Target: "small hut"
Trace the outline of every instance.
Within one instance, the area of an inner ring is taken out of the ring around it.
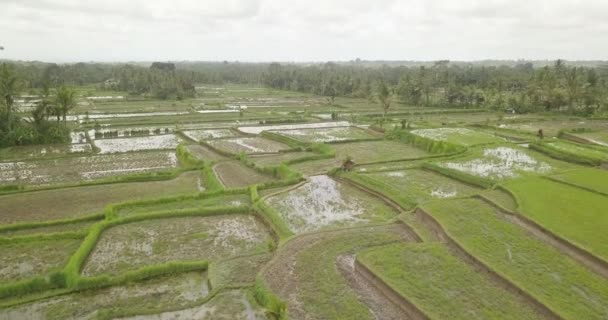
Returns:
[[[352,159],[351,157],[347,157],[343,162],[341,168],[344,171],[352,171],[355,165],[355,163]]]

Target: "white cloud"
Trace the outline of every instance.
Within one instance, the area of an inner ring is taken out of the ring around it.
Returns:
[[[101,1],[73,0],[0,0],[0,44],[7,48],[0,52],[0,58],[50,60],[54,61],[99,60],[239,60],[244,61],[309,60],[344,60],[353,58],[427,60],[438,59],[471,60],[488,58],[571,59],[603,59],[608,48],[608,1],[602,0],[381,0],[307,0],[288,1],[282,0],[134,0],[130,1],[110,0]]]

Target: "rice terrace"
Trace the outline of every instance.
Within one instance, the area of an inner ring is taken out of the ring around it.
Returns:
[[[78,48],[66,43],[73,57],[26,55],[23,50],[36,45],[34,28],[20,31],[23,41],[0,32],[0,72],[0,319],[181,320],[185,319],[302,320],[539,319],[608,320],[608,61],[589,59],[530,59],[480,60],[475,54],[464,60],[356,60],[332,59],[351,42],[327,42],[341,28],[334,24],[319,42],[336,44],[325,60],[276,60],[260,46],[246,50],[253,60],[207,61],[181,58],[177,51],[208,51],[203,57],[233,56],[243,44],[252,45],[245,27],[283,26],[295,33],[280,41],[291,52],[307,53],[308,48],[295,48],[289,37],[307,35],[294,29],[309,18],[321,24],[326,17],[308,11],[292,23],[265,16],[271,5],[258,12],[260,21],[241,17],[250,11],[230,11],[221,3],[200,17],[187,12],[204,9],[196,4],[180,8],[136,2],[137,11],[127,15],[155,32],[164,45],[151,45],[145,31],[120,19],[131,5],[118,9],[93,1],[89,4],[111,22],[101,24],[121,34],[109,36],[105,30],[92,31],[86,38],[115,39],[118,49],[99,50],[73,33]],[[352,1],[364,25],[375,38],[392,31],[390,19],[380,28],[363,18],[392,10]],[[38,4],[9,1],[0,19],[17,18]],[[232,19],[239,21],[239,38],[226,50],[219,38],[237,29],[222,26]],[[224,31],[181,44],[190,27]],[[81,4],[69,1],[50,12],[51,1],[38,9],[49,14],[77,10]],[[173,15],[180,16],[180,27],[169,40],[155,24],[169,27]],[[333,4],[310,4],[305,5],[331,11]],[[296,11],[275,3],[293,20]],[[140,30],[142,36],[124,35],[123,30]],[[335,18],[349,30],[350,18]],[[471,8],[477,15],[487,11],[486,6]],[[158,56],[135,54],[145,48]],[[201,38],[209,41],[207,48],[198,47]],[[417,45],[420,54],[436,57]],[[543,55],[554,48],[545,43]],[[133,47],[121,48],[126,38]],[[79,26],[89,25],[81,16]]]

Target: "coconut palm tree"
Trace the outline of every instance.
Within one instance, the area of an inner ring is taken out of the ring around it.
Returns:
[[[4,62],[0,67],[0,104],[4,105],[6,116],[6,125],[9,131],[12,129],[13,116],[14,96],[18,94],[20,89],[20,82],[18,78],[15,73],[9,65]]]
[[[67,115],[69,111],[73,109],[76,105],[76,94],[74,90],[65,86],[61,86],[57,91],[56,99],[56,103],[59,111],[62,117],[64,122],[66,122]]]

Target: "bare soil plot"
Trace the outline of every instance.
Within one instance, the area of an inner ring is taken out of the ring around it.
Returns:
[[[182,193],[197,192],[197,183],[200,173],[193,171],[184,173],[175,179],[165,181],[141,182],[86,186],[74,188],[66,188],[6,195],[0,197],[0,224],[6,224],[20,222],[38,222],[42,221],[73,218],[99,212],[108,204],[132,200],[175,195]]]
[[[300,129],[281,130],[271,131],[300,141],[312,143],[313,142],[332,142],[348,140],[369,139],[379,138],[379,137],[370,133],[363,129],[356,127],[334,127],[330,128]]]
[[[287,153],[282,153],[274,155],[268,155],[252,156],[248,158],[258,166],[262,167],[269,166],[276,166],[282,163],[281,162],[293,160],[307,157],[316,155],[318,155],[312,152],[285,152]]]
[[[268,263],[273,258],[273,253],[263,253],[261,254],[234,258],[213,262],[209,265],[209,280],[212,288],[218,288],[223,286],[236,285],[254,285],[257,275],[264,265]]]
[[[122,272],[135,269],[142,266],[180,260],[206,260],[211,261],[250,254],[268,252],[268,243],[271,239],[264,225],[253,216],[245,215],[227,215],[221,216],[174,218],[150,220],[116,226],[104,231],[94,250],[89,257],[83,269],[83,275],[97,275],[103,273],[118,274]]]
[[[340,167],[343,162],[338,159],[332,158],[330,159],[325,159],[309,161],[294,164],[289,166],[291,168],[301,173],[306,176],[322,174],[326,174],[329,170]]]
[[[172,169],[179,166],[175,152],[159,151],[151,152],[100,155],[85,157],[74,157],[44,160],[9,162],[0,163],[0,185],[17,184],[39,185],[62,184],[77,183],[83,181],[89,181],[102,178],[166,170]]]
[[[213,161],[226,159],[227,158],[214,151],[202,145],[187,145],[186,147],[188,151],[194,155],[197,159],[207,161]]]
[[[71,294],[41,300],[5,309],[0,309],[0,319],[60,320],[65,319],[86,319],[93,318],[100,312],[120,309],[124,313],[161,312],[167,309],[186,308],[193,304],[197,304],[208,295],[209,290],[206,273],[192,272],[168,276],[96,290],[86,290]]]
[[[154,150],[168,150],[175,149],[181,140],[178,136],[171,134],[167,135],[163,135],[138,137],[107,139],[99,139],[94,142],[96,147],[100,149],[100,154],[116,153],[120,153],[133,151]]]
[[[391,303],[383,296],[377,296],[372,299],[359,296],[359,289],[351,287],[349,281],[343,276],[337,261],[339,256],[354,254],[367,248],[386,244],[413,240],[411,235],[401,225],[387,225],[389,226],[366,227],[349,230],[344,230],[303,235],[292,239],[279,248],[274,259],[262,271],[261,276],[271,290],[287,303],[287,307],[290,319],[365,319],[385,319],[387,305]],[[368,305],[369,301],[379,301],[379,304]],[[370,294],[377,291],[369,290]]]
[[[260,173],[236,161],[217,163],[213,168],[214,171],[223,185],[227,188],[239,188],[271,181],[275,179],[271,177]]]
[[[210,139],[221,138],[234,137],[235,133],[228,129],[202,129],[198,130],[189,130],[183,131],[183,134],[192,139],[199,142],[205,140]]]
[[[250,294],[248,295],[246,290],[235,290],[224,290],[207,302],[199,306],[181,310],[165,312],[154,315],[145,315],[122,318],[117,318],[124,320],[155,320],[178,319],[236,319],[259,320],[266,320],[267,318],[264,311],[252,301]]]
[[[299,233],[372,222],[384,221],[396,214],[395,210],[379,199],[363,191],[348,185],[338,182],[326,175],[309,177],[309,181],[296,189],[269,197],[264,201],[276,210],[294,233]]]
[[[358,142],[338,144],[332,146],[336,151],[336,158],[342,160],[349,156],[352,157],[355,163],[366,163],[391,161],[405,159],[414,159],[429,156],[429,153],[421,149],[416,148],[410,145],[398,142],[385,140],[381,141]]]
[[[35,276],[43,276],[52,271],[56,271],[64,267],[70,257],[76,250],[79,246],[81,241],[69,239],[70,240],[50,240],[27,242],[17,242],[0,245],[0,283],[7,283]]]
[[[263,153],[275,153],[284,150],[288,150],[290,147],[282,143],[267,139],[258,137],[249,137],[247,138],[237,138],[225,139],[209,140],[208,143],[212,146],[226,152],[233,154],[237,154],[243,152],[248,154]]]

